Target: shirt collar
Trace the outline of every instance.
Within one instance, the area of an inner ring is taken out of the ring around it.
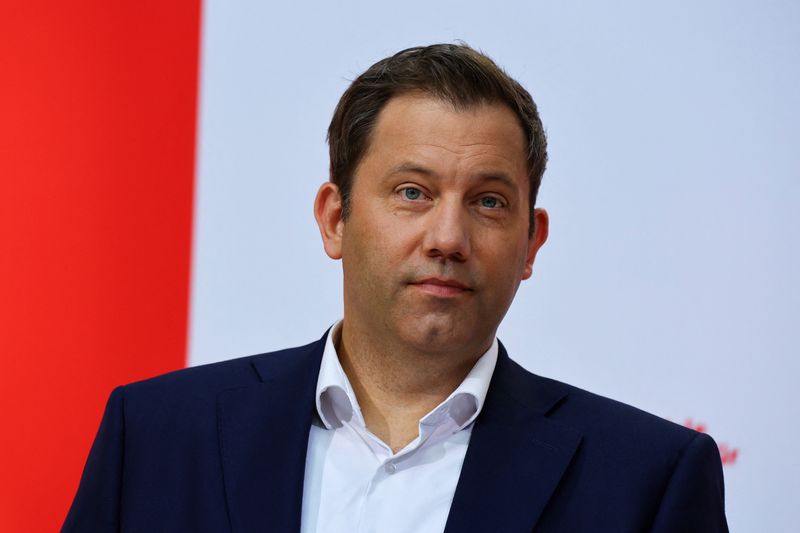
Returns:
[[[339,361],[335,346],[335,340],[340,334],[342,322],[340,319],[331,329],[327,337],[323,353],[316,391],[316,401],[317,411],[322,422],[327,429],[336,429],[348,421],[364,427],[365,425],[357,399],[348,379]],[[446,418],[451,418],[458,428],[462,429],[472,423],[481,412],[498,357],[498,340],[494,338],[490,347],[479,359],[459,386],[440,404],[420,420],[420,429],[439,426]]]

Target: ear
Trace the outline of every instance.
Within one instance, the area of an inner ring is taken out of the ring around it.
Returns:
[[[532,234],[528,240],[528,247],[525,266],[523,273],[522,279],[527,279],[531,277],[533,269],[533,264],[538,251],[547,239],[549,230],[549,217],[546,211],[537,207],[534,211],[534,221],[533,219],[534,229]]]
[[[326,182],[321,185],[316,196],[314,206],[314,213],[321,235],[326,254],[331,258],[336,260],[341,259],[342,239],[344,224],[341,219],[342,211],[342,201],[339,189],[336,185],[330,182]]]

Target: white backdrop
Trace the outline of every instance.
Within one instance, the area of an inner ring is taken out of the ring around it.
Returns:
[[[189,362],[198,364],[310,342],[341,315],[340,265],[325,257],[311,213],[312,199],[328,168],[325,132],[336,102],[350,80],[375,61],[408,46],[461,39],[489,54],[534,94],[549,136],[550,160],[539,202],[551,212],[551,238],[538,257],[533,279],[524,283],[498,334],[514,358],[530,370],[630,403],[675,421],[699,423],[731,453],[725,466],[728,516],[732,531],[796,531],[800,478],[798,452],[800,403],[793,393],[800,375],[800,253],[798,247],[800,188],[800,3],[792,1],[552,2],[539,1],[489,2],[446,1],[278,3],[205,1],[204,10],[200,122]]]

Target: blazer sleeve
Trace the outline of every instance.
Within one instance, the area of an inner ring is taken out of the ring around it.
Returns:
[[[703,433],[697,433],[685,448],[678,460],[662,497],[652,528],[653,533],[693,532],[714,533],[728,531],[724,508],[724,486],[721,462],[719,452],[715,443],[711,437]]]
[[[77,533],[90,532],[94,533],[119,532],[120,507],[122,483],[125,431],[124,402],[124,387],[117,387],[111,394],[106,406],[105,412],[85,466],[77,493],[62,528],[62,533]]]

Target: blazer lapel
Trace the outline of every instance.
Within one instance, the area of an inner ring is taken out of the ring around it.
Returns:
[[[304,472],[309,433],[315,408],[315,391],[320,362],[325,343],[324,335],[321,340],[302,349],[256,357],[253,363],[263,382],[257,385],[224,391],[218,397],[217,406],[224,481],[232,532],[264,531],[299,532],[302,503]]]
[[[545,416],[568,394],[562,385],[530,374],[508,358],[506,351],[501,344],[497,365],[483,409],[474,426],[444,533],[496,531],[511,533],[532,531],[547,503],[560,481],[581,441],[581,435],[573,429],[550,421]]]

